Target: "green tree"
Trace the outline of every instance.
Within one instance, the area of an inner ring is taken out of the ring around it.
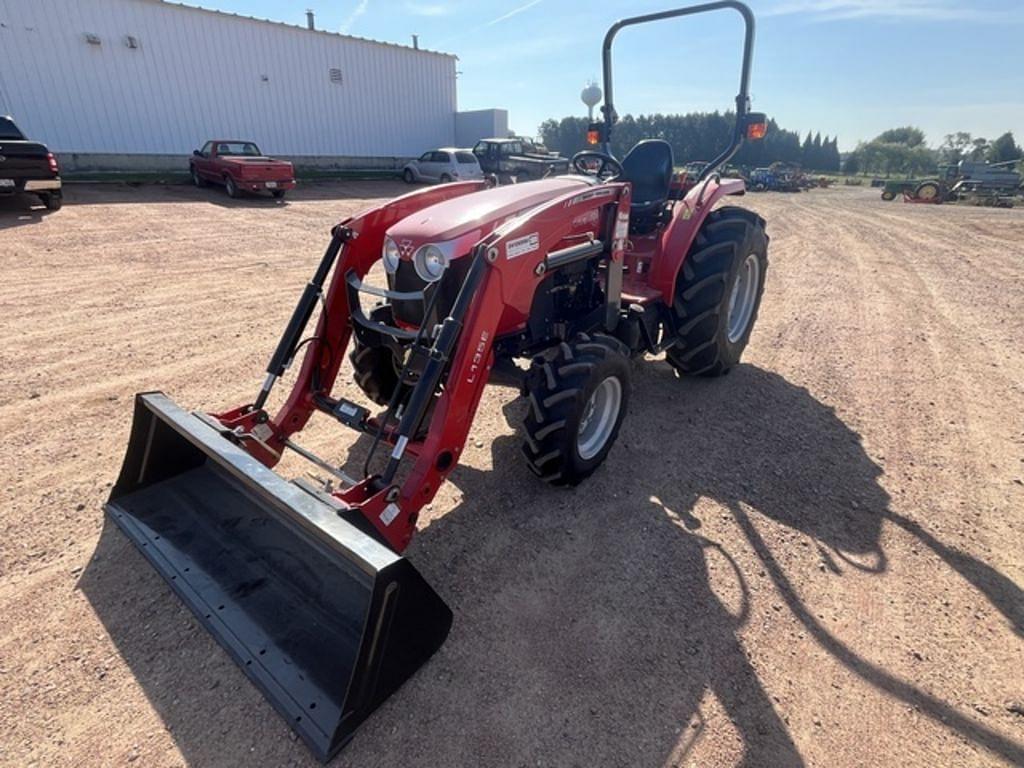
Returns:
[[[828,172],[839,172],[841,167],[841,156],[838,147],[838,136],[831,139],[826,138],[823,147],[823,165],[821,169]]]
[[[861,172],[861,163],[859,154],[856,152],[851,152],[847,157],[842,169],[846,174],[855,175]]]
[[[989,152],[990,145],[987,139],[981,137],[973,139],[967,158],[973,161],[979,161],[984,159]]]
[[[973,136],[968,132],[957,132],[945,136],[943,144],[939,148],[940,155],[942,162],[950,164],[958,164],[965,156],[973,144]]]
[[[672,146],[676,163],[680,165],[693,161],[711,161],[727,146],[735,126],[735,113],[710,112],[679,115],[623,115],[615,126],[612,135],[612,152],[621,158],[639,141],[646,138],[662,138]],[[735,164],[746,166],[767,166],[774,162],[802,164],[804,155],[799,134],[782,128],[773,120],[769,118],[767,135],[762,141],[745,142],[733,160]],[[537,133],[542,142],[551,150],[570,157],[578,151],[589,148],[586,142],[587,118],[570,116],[559,119],[547,119],[539,126]],[[808,134],[812,151],[814,142],[813,134]],[[824,155],[826,150],[823,143],[820,151]],[[818,170],[829,170],[824,166]]]
[[[811,170],[821,170],[823,167],[823,146],[821,134],[816,132],[812,146],[810,161],[806,166]]]
[[[1008,131],[992,142],[988,149],[988,162],[997,163],[1007,162],[1020,159],[1024,155],[1024,151],[1016,143],[1013,133]]]
[[[925,134],[921,129],[911,126],[905,126],[886,130],[874,140],[886,144],[902,144],[911,147],[925,146]]]

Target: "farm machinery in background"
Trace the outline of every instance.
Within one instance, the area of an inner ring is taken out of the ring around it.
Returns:
[[[938,204],[951,202],[998,207],[1012,207],[1022,191],[1022,176],[1012,168],[1021,160],[993,164],[966,160],[959,163],[939,166],[939,176],[925,179],[888,180],[882,190],[881,198],[886,201],[894,200],[898,196],[902,196],[905,202],[928,204]]]
[[[491,188],[483,181],[464,181],[416,190],[339,222],[270,359],[256,397],[215,413],[184,410],[161,392],[139,393],[122,470],[106,505],[107,513],[321,760],[334,756],[366,718],[442,646],[454,617],[451,609],[402,554],[416,531],[418,518],[459,463],[486,384],[513,384],[526,402],[522,448],[526,467],[547,483],[574,487],[597,470],[612,449],[629,404],[631,372],[636,364],[668,365],[680,376],[720,377],[738,364],[754,327],[765,282],[768,240],[762,217],[724,201],[745,192],[744,183],[717,174],[746,141],[764,137],[767,117],[750,111],[749,86],[754,36],[754,15],[741,1],[723,0],[619,21],[608,30],[603,47],[604,95],[601,147],[574,155],[576,173]],[[625,27],[724,9],[740,12],[745,30],[735,126],[723,151],[700,170],[689,191],[673,190],[674,157],[667,141],[642,140],[620,160],[612,155],[609,140],[616,123],[611,64],[612,42]],[[314,416],[364,439],[358,458],[321,457],[296,442],[299,434]],[[334,390],[346,352],[362,398],[354,402]],[[312,476],[288,480],[273,470],[287,453],[308,461]],[[301,351],[301,361],[290,391],[274,412],[268,398]],[[377,266],[387,287],[366,279]],[[666,361],[643,361],[661,353]]]
[[[760,192],[768,191],[787,192],[799,192],[804,190],[804,173],[796,166],[778,162],[767,167],[756,168],[749,173],[747,179],[751,191]]]

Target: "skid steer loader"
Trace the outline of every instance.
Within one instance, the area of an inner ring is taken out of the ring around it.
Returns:
[[[493,378],[515,379],[529,405],[522,435],[526,466],[550,484],[576,485],[596,470],[613,446],[629,402],[630,358],[662,353],[680,375],[720,376],[738,363],[754,326],[765,279],[768,240],[761,217],[738,207],[717,205],[726,196],[744,194],[743,182],[716,173],[747,140],[764,136],[765,115],[750,113],[748,91],[754,33],[754,17],[744,4],[728,0],[626,19],[610,27],[603,45],[604,94],[601,148],[574,156],[576,174],[492,188],[481,182],[456,183],[414,191],[339,223],[270,360],[262,386],[253,400],[216,414],[184,410],[159,391],[138,394],[127,456],[105,509],[320,759],[329,759],[351,738],[356,727],[441,646],[452,622],[451,610],[401,554],[414,534],[419,513],[457,465],[485,385]],[[643,140],[619,161],[608,146],[615,123],[611,52],[616,33],[629,26],[722,9],[739,11],[746,28],[734,131],[727,145],[686,190],[673,190],[674,160],[669,143]],[[373,443],[360,477],[349,477],[335,462],[304,449],[294,438],[315,414],[369,437]],[[288,481],[272,470],[286,452],[296,452],[330,477],[330,482]],[[366,403],[337,397],[332,389],[347,349]],[[303,358],[289,395],[275,414],[267,411],[268,396],[301,349]],[[388,288],[369,286],[364,277],[381,260]],[[321,302],[314,331],[305,332]],[[514,361],[530,361],[525,372]]]

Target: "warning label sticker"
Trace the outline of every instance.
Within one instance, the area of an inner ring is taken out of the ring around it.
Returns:
[[[535,251],[539,249],[539,233],[532,233],[532,234],[509,241],[506,246],[506,256],[508,260],[511,260]]]

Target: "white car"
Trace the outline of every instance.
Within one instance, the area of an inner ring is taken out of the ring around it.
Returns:
[[[470,149],[448,148],[441,148],[426,152],[419,158],[407,164],[403,170],[403,179],[408,183],[419,181],[437,181],[444,183],[453,181],[476,180],[485,178],[476,157]]]

